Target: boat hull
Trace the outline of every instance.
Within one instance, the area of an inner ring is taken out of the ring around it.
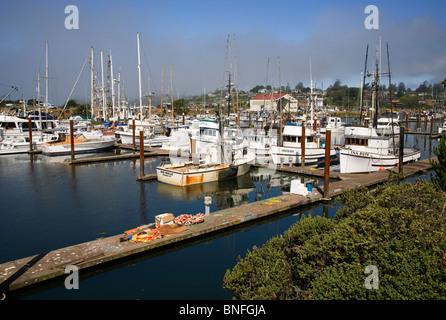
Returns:
[[[157,148],[162,147],[163,144],[169,142],[169,137],[161,136],[156,136],[153,138],[145,138],[144,141],[144,146],[147,146]],[[122,144],[133,144],[133,133],[131,132],[118,132],[120,133],[116,133],[117,139],[120,139]],[[136,145],[140,145],[139,136],[139,132],[137,132],[135,136],[135,141]]]
[[[84,142],[85,143],[74,144],[74,154],[96,153],[109,151],[113,149],[115,144],[115,140],[110,139],[108,140],[88,143]],[[46,144],[42,144],[41,149],[43,155],[50,156],[54,156],[71,155],[71,145],[69,144],[56,145]]]
[[[359,173],[379,171],[395,167],[399,165],[399,155],[397,154],[382,155],[370,152],[356,151],[349,148],[341,148],[340,153],[340,173]],[[408,148],[404,148],[403,163],[418,161],[420,158],[421,154],[419,150]]]
[[[185,186],[198,184],[222,180],[244,175],[248,173],[251,167],[251,163],[246,163],[235,166],[226,164],[220,165],[204,166],[200,168],[199,166],[178,166],[166,165],[157,167],[157,173],[158,181],[168,184],[179,186]]]
[[[300,165],[302,162],[302,149],[293,147],[274,147],[274,145],[271,149],[271,153],[272,159],[274,164],[278,165],[287,164],[293,164]],[[325,149],[321,148],[305,148],[305,165],[322,165],[325,161]],[[339,160],[336,149],[330,149],[330,163],[333,164],[337,163]]]

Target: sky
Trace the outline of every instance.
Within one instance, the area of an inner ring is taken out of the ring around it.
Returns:
[[[312,78],[315,87],[325,89],[339,79],[344,85],[359,87],[368,44],[368,71],[372,71],[376,58],[376,49],[381,48],[381,72],[388,71],[386,43],[389,47],[390,65],[393,83],[404,82],[408,88],[416,89],[423,81],[436,83],[446,78],[446,2],[442,0],[368,0],[309,1],[287,0],[266,1],[262,0],[160,0],[94,1],[56,0],[52,1],[2,0],[0,24],[0,98],[14,86],[18,88],[8,99],[36,98],[37,78],[40,73],[40,97],[45,95],[45,44],[48,40],[49,103],[62,106],[69,97],[81,103],[90,102],[90,51],[93,46],[93,63],[98,83],[101,82],[100,52],[103,51],[105,74],[107,74],[107,58],[112,56],[114,79],[120,71],[121,95],[132,101],[138,98],[138,66],[137,33],[140,33],[140,47],[142,95],[155,91],[155,99],[163,92],[166,97],[173,93],[174,98],[212,92],[227,85],[229,72],[234,84],[241,90],[249,90],[257,85],[294,86],[300,82],[309,87]],[[372,21],[377,29],[366,28],[365,22],[372,13],[364,10],[370,4],[377,8],[378,21]],[[67,29],[67,22],[72,22],[73,12],[65,10],[70,4],[78,8],[78,29]]]

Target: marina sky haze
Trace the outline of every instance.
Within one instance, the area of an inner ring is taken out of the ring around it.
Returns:
[[[132,101],[138,97],[138,80],[136,34],[141,34],[142,91],[144,95],[151,89],[158,97],[161,93],[162,71],[164,66],[164,94],[170,94],[170,66],[172,69],[172,87],[175,99],[186,95],[208,93],[222,88],[227,70],[231,72],[233,81],[241,90],[248,90],[257,85],[294,86],[299,82],[310,86],[310,60],[315,87],[325,89],[337,79],[349,86],[360,87],[360,74],[363,69],[367,43],[369,47],[369,72],[376,58],[375,49],[382,41],[382,70],[387,73],[386,42],[389,46],[392,83],[404,82],[408,88],[415,89],[422,82],[436,83],[446,78],[446,2],[438,0],[418,1],[345,1],[248,0],[236,1],[167,0],[157,1],[59,1],[2,0],[0,56],[0,97],[4,96],[13,85],[19,88],[8,99],[36,98],[37,74],[40,73],[40,92],[43,97],[45,82],[45,42],[49,42],[49,103],[63,106],[93,46],[94,64],[99,83],[101,79],[100,51],[103,51],[105,68],[109,54],[113,57],[114,78],[121,73],[121,89],[127,100]],[[71,96],[81,103],[89,103],[90,75],[88,61]],[[364,9],[372,4],[378,9],[379,29],[367,29],[364,22],[369,15]],[[65,8],[72,4],[78,8],[78,29],[67,29]]]

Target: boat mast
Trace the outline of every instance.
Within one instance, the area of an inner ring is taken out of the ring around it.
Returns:
[[[367,66],[368,50],[369,46],[368,44],[366,50],[366,54],[365,63],[364,72],[362,76],[361,96],[360,109],[360,124],[362,124],[363,117],[362,112],[363,114],[363,103],[364,91],[365,79],[367,75]]]
[[[163,125],[163,120],[164,102],[163,89],[163,85],[164,79],[163,81],[164,75],[164,66],[162,66],[162,75],[161,92],[161,124],[160,122],[161,128],[161,134],[164,134]]]
[[[37,87],[37,102],[39,113],[40,133],[41,131],[41,141],[43,141],[43,131],[41,110],[40,95],[40,68],[38,72]]]
[[[174,130],[175,126],[175,121],[173,105],[173,94],[172,77],[172,67],[170,64],[170,72],[171,88],[171,108],[172,124],[172,130]]]
[[[106,109],[105,111],[106,105],[105,87],[104,84],[104,75],[103,58],[103,53],[101,49],[101,55],[100,53],[101,59],[101,79],[102,83],[101,87],[102,95],[102,101],[103,117],[104,122],[106,118]]]
[[[46,52],[45,57],[46,55],[45,79],[46,83],[45,92],[45,103],[46,113],[48,113],[48,107],[49,109],[48,100],[48,84],[49,80],[48,75],[48,41],[46,41]]]
[[[230,111],[231,105],[231,74],[229,71],[229,82],[227,86],[228,88],[228,93],[227,106],[227,110],[228,122],[229,120]]]
[[[115,80],[114,78],[113,67],[112,56],[110,52],[110,65],[111,81],[111,85],[112,103],[112,114],[113,120],[115,117],[115,101],[114,84]]]
[[[93,119],[94,111],[94,75],[93,58],[93,54],[94,50],[92,46],[91,48],[90,59],[90,83],[91,87],[90,92],[90,106],[91,116]]]
[[[311,57],[310,60],[310,101],[311,113],[310,117],[311,121],[311,124],[313,124],[314,114],[314,103],[313,98],[314,100],[313,85],[312,72],[312,68]]]
[[[235,36],[235,32],[233,36],[234,48],[234,67],[235,75],[236,93],[236,112],[237,114],[236,127],[239,128],[240,115],[239,100],[239,90],[238,81],[237,64],[236,51]]]
[[[377,128],[377,124],[378,112],[379,112],[378,107],[378,101],[379,81],[379,71],[378,67],[379,59],[379,51],[377,47],[376,51],[377,55],[376,66],[374,81],[374,103],[375,109],[374,107],[373,123],[373,127],[376,128]]]
[[[387,51],[388,72],[389,80],[389,96],[391,112],[391,119],[392,133],[393,143],[393,147],[394,155],[396,150],[395,139],[394,125],[393,118],[393,113],[392,94],[392,89],[391,78],[390,65],[389,52],[388,43],[386,43]],[[403,152],[403,150],[400,150],[400,152]]]
[[[117,106],[118,113],[121,113],[121,106],[120,99],[121,99],[120,95],[121,91],[120,82],[121,82],[120,77],[120,71],[118,71],[118,81],[117,79],[118,85],[118,98],[117,96],[118,108]]]
[[[140,114],[140,118],[142,124],[143,111],[142,110],[142,105],[141,80],[141,72],[140,53],[140,36],[138,32],[137,34],[137,43],[138,61],[138,71],[139,89],[139,98]]]

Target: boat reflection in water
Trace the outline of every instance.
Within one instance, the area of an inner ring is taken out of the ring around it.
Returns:
[[[206,196],[210,196],[217,210],[221,210],[232,207],[281,195],[289,193],[291,181],[295,179],[301,179],[302,183],[320,184],[319,180],[294,174],[283,173],[266,168],[252,168],[249,174],[229,179],[188,186],[180,188],[176,186],[163,183],[157,183],[157,194],[164,196],[167,198],[184,201],[195,201],[203,199]]]

